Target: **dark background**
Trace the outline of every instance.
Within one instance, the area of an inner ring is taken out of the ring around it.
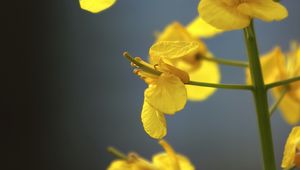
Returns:
[[[111,9],[96,15],[80,10],[78,0],[65,0],[33,1],[3,2],[1,6],[2,57],[1,68],[2,77],[3,123],[4,134],[2,148],[4,154],[3,169],[16,170],[102,170],[106,168],[113,157],[105,151],[106,147],[112,145],[125,152],[135,151],[149,159],[153,154],[162,150],[160,146],[146,135],[140,122],[140,112],[143,100],[143,91],[146,85],[133,74],[128,62],[122,58],[122,52],[128,50],[135,55],[140,55],[146,58],[148,49],[154,40],[153,33],[164,28],[169,23],[176,20],[186,24],[196,16],[198,0],[154,0],[150,1],[136,0],[119,1]],[[219,90],[212,97],[201,103],[189,102],[184,110],[172,117],[168,117],[168,134],[166,139],[180,152],[188,156],[198,169],[214,170],[218,169],[245,170],[261,169],[261,161],[257,125],[251,96],[248,92],[224,90]],[[265,53],[275,45],[282,45],[286,51],[290,40],[300,40],[299,0],[289,0],[282,3],[289,9],[290,17],[282,22],[266,23],[256,22],[257,34],[261,53]],[[205,41],[210,49],[216,56],[242,60],[246,60],[242,31],[232,31]],[[281,161],[284,144],[291,127],[282,120],[280,113],[276,112],[272,120],[274,144],[278,168]],[[223,83],[244,83],[244,71],[240,69],[221,66]]]

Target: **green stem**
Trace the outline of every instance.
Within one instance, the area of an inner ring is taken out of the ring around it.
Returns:
[[[189,81],[189,82],[185,84],[187,85],[191,85],[204,87],[219,88],[227,89],[238,90],[252,90],[253,88],[254,87],[250,85],[246,85],[230,84],[217,84],[211,83],[201,82]]]
[[[203,59],[209,61],[225,65],[227,65],[241,67],[248,67],[248,63],[246,62],[233,60],[229,60],[221,58],[209,57],[203,57]]]
[[[262,152],[263,161],[264,165],[264,170],[276,170],[276,165],[274,155],[272,135],[269,114],[267,95],[267,90],[265,87],[259,58],[259,54],[257,45],[256,41],[255,30],[254,32],[253,21],[249,26],[244,29],[244,36],[248,55],[250,72],[254,88],[253,93],[256,109],[257,115],[258,125],[260,136],[260,140]]]
[[[287,92],[287,91],[286,87],[285,89],[283,89],[279,97],[275,103],[273,104],[269,112],[270,112],[270,118],[276,110],[282,100]]]
[[[120,159],[122,159],[127,160],[128,158],[126,155],[117,149],[113,147],[109,147],[108,146],[107,151],[116,157]]]
[[[295,82],[300,81],[300,75],[299,77],[295,77],[288,79],[272,83],[266,85],[266,88],[269,89],[274,87],[287,85]]]

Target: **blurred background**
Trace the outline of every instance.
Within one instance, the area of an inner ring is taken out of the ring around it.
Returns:
[[[140,119],[140,113],[143,101],[143,92],[146,87],[145,83],[132,73],[132,69],[129,64],[122,56],[123,51],[127,50],[134,55],[147,57],[148,49],[154,41],[154,32],[162,30],[169,23],[176,20],[186,25],[197,15],[198,0],[154,0],[150,1],[134,0],[118,1],[111,9],[99,14],[92,14],[80,9],[78,0],[65,0],[37,1],[6,2],[2,9],[4,39],[2,68],[4,75],[2,92],[3,96],[3,105],[4,125],[5,135],[3,149],[5,154],[4,165],[6,170],[104,170],[115,157],[106,152],[106,146],[114,146],[126,153],[134,150],[150,160],[153,154],[162,151],[161,147],[144,132]],[[205,102],[189,102],[184,110],[172,117],[168,117],[168,134],[166,138],[178,152],[187,155],[198,169],[213,170],[221,169],[248,170],[260,169],[262,165],[256,119],[251,93],[243,91],[219,90]],[[300,40],[300,14],[298,10],[300,1],[296,0],[282,1],[289,11],[289,18],[281,22],[265,23],[256,20],[256,29],[261,53],[266,53],[275,45],[281,45],[286,51],[291,40]],[[242,31],[232,31],[204,41],[216,56],[231,59],[246,60]],[[291,129],[281,118],[279,111],[272,118],[273,137],[277,163],[279,168],[285,141]],[[244,73],[243,69],[221,66],[223,83],[244,83]]]

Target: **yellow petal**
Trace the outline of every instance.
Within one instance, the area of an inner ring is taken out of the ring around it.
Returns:
[[[150,48],[149,53],[150,57],[156,58],[160,58],[173,59],[178,58],[191,54],[196,53],[199,48],[199,42],[195,41],[161,41],[156,43]]]
[[[250,17],[241,13],[237,10],[237,6],[233,5],[233,6],[228,5],[222,1],[220,0],[201,0],[198,7],[198,10],[200,14],[201,18],[207,22],[209,24],[219,29],[226,30],[230,30],[241,29],[247,27],[250,23]]]
[[[221,76],[219,68],[217,64],[213,62],[208,62],[210,61],[203,60],[201,66],[200,64],[199,68],[191,72],[189,72],[190,79],[193,81],[205,82],[214,83],[220,83],[221,79]],[[216,90],[215,88],[211,88],[194,86],[186,85],[188,97],[189,100],[195,101],[199,101],[207,99],[209,96],[213,94]]]
[[[289,124],[294,125],[298,123],[299,123],[300,119],[300,105],[298,101],[293,98],[293,97],[288,94],[289,92],[284,96],[284,97],[280,103],[279,107],[281,111],[284,118]],[[277,99],[278,99],[280,95],[280,90],[277,88],[276,88],[272,90],[273,94],[276,100]]]
[[[160,153],[153,156],[152,161],[153,159],[153,164],[159,168],[159,169],[168,170],[193,170],[195,169],[193,165],[189,160],[189,159],[182,155],[176,153],[173,149],[166,141],[163,140],[159,142],[163,147],[165,149],[166,153]]]
[[[143,124],[143,126],[147,134],[153,138],[157,139],[161,139],[162,138],[166,135],[167,131],[166,122],[164,115],[160,112],[154,108],[149,104],[145,101],[144,102],[143,107],[141,115],[141,119]]]
[[[152,83],[145,91],[145,98],[148,103],[153,107],[160,111],[161,112],[169,114],[173,114],[178,111],[184,108],[185,105],[187,100],[187,94],[186,89],[182,81],[176,76],[172,74],[166,73],[162,73],[157,80]]]
[[[204,42],[198,39],[198,37],[194,37],[188,32],[184,26],[177,22],[172,22],[174,23],[169,24],[158,37],[157,42],[164,41],[197,41],[199,44],[199,52],[201,53],[205,53],[207,52],[207,48]]]
[[[251,17],[260,19],[268,22],[276,20],[281,20],[287,17],[288,16],[288,12],[286,8],[279,3],[275,2],[272,0],[254,0],[249,2],[241,3],[237,8],[239,12],[245,15],[247,15]]]
[[[108,170],[132,170],[132,165],[126,161],[124,160],[116,160],[112,162],[107,169]]]
[[[291,132],[286,142],[286,143],[283,156],[281,167],[285,169],[289,169],[293,167],[294,165],[294,161],[296,150],[296,145],[299,143],[300,139],[300,127],[298,126],[299,127],[294,127]]]
[[[117,0],[82,0],[78,1],[80,2],[80,7],[83,9],[93,13],[97,13],[102,11],[112,6],[116,1]]]
[[[196,17],[187,27],[187,31],[194,37],[208,38],[216,35],[223,32],[223,30],[217,28],[211,25],[204,21],[201,17]]]

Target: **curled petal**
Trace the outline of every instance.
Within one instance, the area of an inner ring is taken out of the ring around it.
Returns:
[[[158,139],[159,139],[163,138],[166,134],[167,132],[166,121],[164,116],[163,113],[152,107],[148,102],[144,101],[143,107],[141,115],[141,119],[143,124],[143,126],[147,134],[153,138]]]
[[[157,80],[150,85],[149,86],[145,91],[145,99],[151,106],[155,108],[161,112],[168,114],[173,114],[178,111],[184,108],[185,105],[187,100],[187,94],[186,89],[182,81],[176,76],[172,74],[166,73],[162,73]]]
[[[93,13],[97,13],[102,11],[112,6],[117,1],[115,0],[82,0],[78,1],[80,2],[80,7],[83,9]]]
[[[159,63],[159,68],[157,68],[163,72],[167,72],[175,75],[180,78],[183,83],[185,83],[189,82],[190,78],[189,80],[189,74],[186,72],[173,66],[166,63],[162,60],[160,60]]]

